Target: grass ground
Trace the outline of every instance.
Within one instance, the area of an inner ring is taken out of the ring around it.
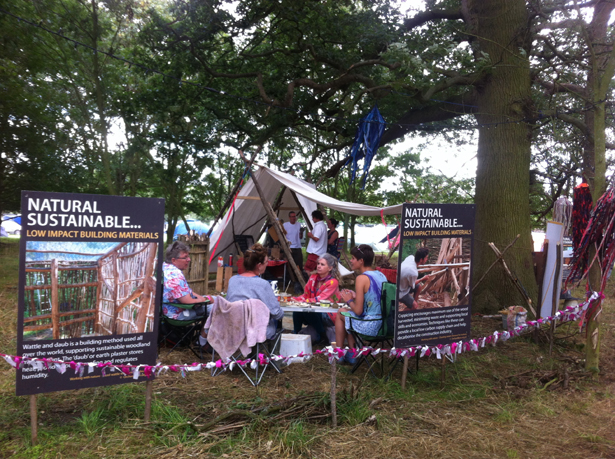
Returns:
[[[362,374],[351,375],[345,366],[338,372],[338,429],[331,429],[329,405],[330,367],[324,358],[314,358],[307,363],[288,366],[281,375],[268,374],[259,389],[253,389],[238,371],[213,378],[206,372],[190,374],[185,380],[175,372],[155,380],[151,422],[143,422],[144,384],[136,384],[39,395],[39,445],[29,446],[30,424],[28,398],[14,396],[15,372],[5,363],[0,365],[0,457],[33,458],[59,458],[146,457],[169,458],[206,457],[242,458],[304,457],[327,458],[615,458],[615,371],[613,290],[607,291],[599,380],[592,380],[583,370],[583,339],[572,326],[560,327],[551,358],[546,344],[535,344],[530,338],[520,338],[460,356],[456,363],[446,365],[446,381],[441,385],[441,363],[434,358],[420,361],[420,372],[409,375],[407,389],[400,388],[401,365],[388,383]],[[12,240],[0,240],[0,352],[15,353],[17,297],[17,246]],[[501,322],[479,318],[473,322],[473,336],[484,336],[501,327]],[[192,362],[191,354],[179,351],[164,359],[165,363]]]

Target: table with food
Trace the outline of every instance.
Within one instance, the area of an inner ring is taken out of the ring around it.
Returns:
[[[334,302],[324,300],[317,302],[298,302],[289,297],[285,298],[282,298],[280,303],[282,308],[285,312],[297,312],[320,313],[336,313],[338,308],[342,307],[343,303],[339,304]]]

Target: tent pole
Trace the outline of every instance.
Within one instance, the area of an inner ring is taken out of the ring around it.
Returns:
[[[286,191],[286,186],[283,186],[280,191],[273,205],[272,206],[273,211],[274,209],[274,214],[278,214],[276,208],[278,208],[282,199],[285,189]],[[257,239],[256,240],[258,241],[266,231],[268,228],[267,222],[266,221],[261,229]]]
[[[211,236],[213,229],[217,223],[223,216],[226,211],[231,204],[235,194],[239,188],[242,181],[243,174],[237,181],[234,187],[228,196],[220,212],[216,218],[207,233],[207,237]],[[247,165],[245,169],[250,169],[257,155],[262,149],[262,145],[257,147],[257,148],[255,153]]]
[[[314,230],[313,229],[311,222],[305,210],[298,199],[296,193],[291,189],[290,191],[296,203],[299,208],[300,212],[302,215],[310,231]]]
[[[252,178],[253,182],[262,202],[264,207],[280,238],[280,243],[290,265],[296,275],[298,280],[302,286],[302,288],[305,288],[305,281],[297,265],[292,257],[292,253],[289,247],[280,224],[269,202],[265,198],[259,183],[253,173]],[[241,150],[238,152],[246,164],[248,164],[248,162]],[[256,156],[256,152],[253,157],[254,158]],[[250,170],[251,168],[251,161],[250,163]]]

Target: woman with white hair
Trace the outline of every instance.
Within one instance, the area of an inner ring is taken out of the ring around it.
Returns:
[[[310,276],[304,290],[304,294],[300,296],[291,298],[295,301],[311,303],[326,300],[332,300],[336,301],[339,294],[339,277],[338,262],[336,258],[330,254],[324,254],[317,260],[316,272]],[[294,312],[293,317],[294,333],[299,333],[304,324],[311,325],[315,329],[317,334],[315,342],[320,341],[321,337],[325,336],[325,326],[333,326],[335,319],[335,314],[306,313],[302,312]]]

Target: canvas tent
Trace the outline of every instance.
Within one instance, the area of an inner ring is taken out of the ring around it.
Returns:
[[[317,204],[345,213],[361,216],[400,215],[402,210],[402,204],[383,208],[339,201],[316,190],[315,185],[311,184],[289,174],[274,170],[265,166],[259,166],[254,174],[262,189],[265,199],[272,205],[283,187],[284,192],[277,208],[279,218],[286,220],[291,209],[298,213],[303,209],[307,215],[311,226],[311,213],[316,210]],[[236,235],[251,235],[256,242],[260,234],[266,219],[266,213],[257,191],[252,180],[248,180],[212,233],[210,239],[210,260],[214,260],[221,256],[227,261],[229,254],[238,254],[234,241]],[[210,269],[215,270],[216,264],[211,262]]]

